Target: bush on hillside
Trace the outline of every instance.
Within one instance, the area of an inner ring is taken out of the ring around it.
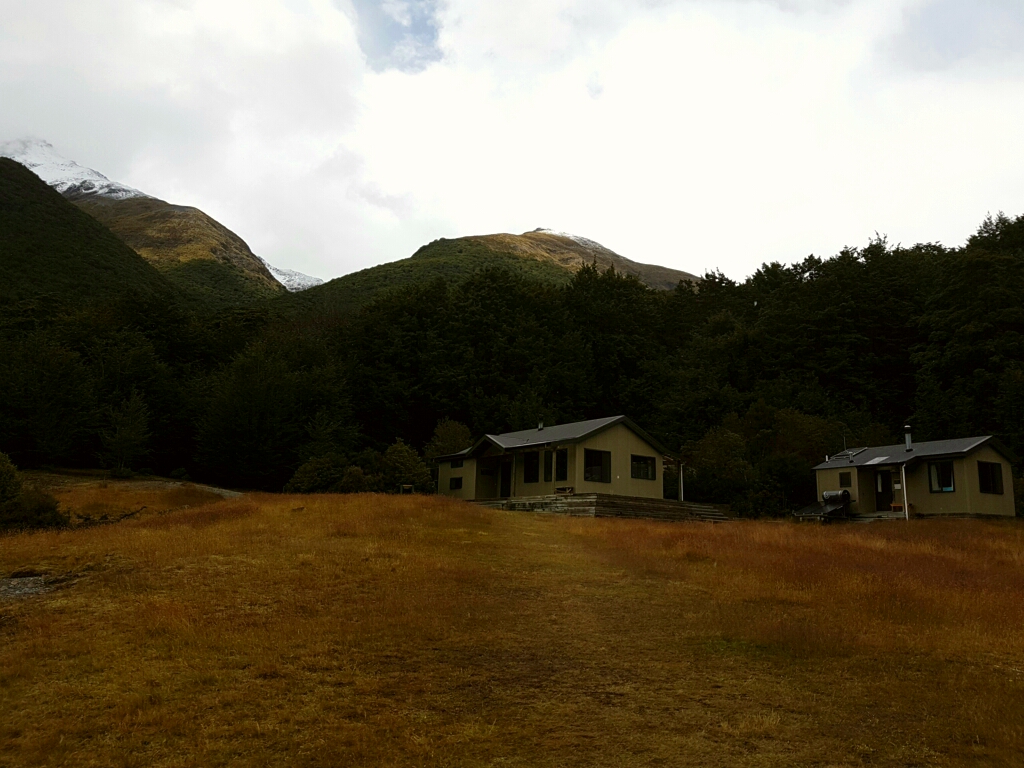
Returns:
[[[60,510],[57,500],[49,494],[33,489],[24,489],[21,477],[7,455],[0,452],[0,530],[54,527],[66,526],[70,520]]]
[[[368,473],[361,466],[353,465],[346,468],[344,475],[338,487],[338,491],[342,493],[382,492],[383,488],[383,477],[379,474]]]
[[[403,486],[411,485],[416,492],[427,493],[431,491],[433,485],[431,475],[426,465],[415,450],[399,439],[385,451],[383,461],[385,491],[390,492],[400,492]]]
[[[444,418],[438,422],[431,440],[424,449],[425,458],[431,462],[437,457],[456,453],[470,447],[473,443],[473,437],[471,432],[465,424],[448,418]]]
[[[0,453],[0,510],[5,508],[18,500],[22,492],[22,481],[17,469],[5,453]]]
[[[336,453],[330,453],[325,455],[312,458],[300,466],[284,487],[285,493],[321,493],[338,492],[348,466],[344,458]]]
[[[412,460],[404,454],[393,453],[390,463],[376,451],[363,451],[350,462],[337,452],[312,458],[302,464],[284,487],[285,493],[356,493],[397,491],[400,483],[422,482],[423,476],[415,470],[415,461],[419,460],[414,451]],[[386,467],[390,467],[387,483],[383,474]],[[420,490],[426,486],[417,486]],[[402,479],[409,477],[414,480]]]

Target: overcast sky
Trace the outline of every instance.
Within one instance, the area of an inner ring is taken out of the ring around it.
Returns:
[[[44,138],[71,159],[160,198],[200,207],[245,238],[254,251],[277,265],[328,278],[407,256],[434,238],[548,227],[591,237],[631,259],[699,272],[717,268],[739,280],[768,260],[788,262],[864,244],[877,231],[904,245],[926,240],[961,245],[988,212],[1024,213],[1024,8],[1022,0],[189,0],[0,0],[0,139]]]

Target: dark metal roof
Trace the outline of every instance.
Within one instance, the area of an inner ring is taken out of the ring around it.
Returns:
[[[1017,458],[993,436],[976,437],[912,443],[913,451],[907,451],[904,444],[886,446],[851,449],[829,457],[829,460],[814,467],[815,470],[868,466],[888,466],[913,463],[914,461],[934,458],[963,456],[987,444],[1003,455],[1013,463]]]
[[[470,457],[493,445],[503,451],[514,451],[541,447],[549,445],[574,443],[605,430],[617,424],[622,423],[660,452],[670,455],[656,440],[627,417],[622,415],[604,418],[493,435],[486,435],[470,448],[455,454],[438,457],[439,461]]]

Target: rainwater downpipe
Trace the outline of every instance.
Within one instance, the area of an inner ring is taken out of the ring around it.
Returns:
[[[909,504],[907,492],[906,472],[905,471],[906,465],[905,462],[901,464],[901,482],[903,497],[903,503],[905,515],[905,520],[909,521]]]
[[[901,465],[901,483],[903,498],[903,504],[905,515],[905,520],[909,521],[909,502],[907,493],[906,470],[906,460]],[[911,453],[913,449],[911,429],[911,425],[905,425],[905,434],[906,452]]]

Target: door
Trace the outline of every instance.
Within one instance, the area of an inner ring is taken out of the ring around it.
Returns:
[[[501,463],[500,474],[500,491],[499,496],[503,498],[507,498],[511,496],[512,466],[511,462],[506,461]]]
[[[878,470],[875,475],[876,481],[876,511],[892,511],[893,495],[892,474],[890,470]]]

